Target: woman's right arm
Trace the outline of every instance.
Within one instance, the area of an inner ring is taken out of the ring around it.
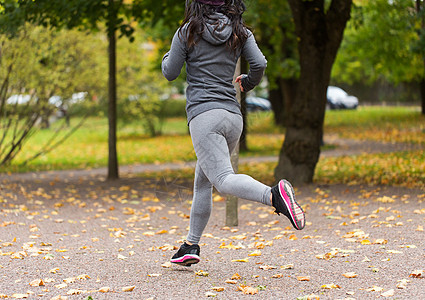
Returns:
[[[186,59],[187,51],[185,43],[181,41],[179,37],[179,33],[180,29],[175,32],[175,34],[172,41],[170,50],[164,56],[162,62],[162,72],[165,78],[170,81],[175,80],[179,75]],[[181,36],[185,36],[182,33]]]
[[[252,89],[259,84],[264,74],[264,72],[267,66],[267,61],[257,44],[254,36],[251,31],[248,31],[248,38],[243,46],[241,55],[246,59],[250,66],[248,75],[241,75],[239,80],[244,92],[247,92]]]

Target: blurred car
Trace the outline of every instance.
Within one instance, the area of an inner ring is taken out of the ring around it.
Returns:
[[[338,87],[333,86],[329,86],[327,90],[327,104],[330,109],[355,109],[357,108],[359,103],[357,97],[348,94],[342,89]]]
[[[246,104],[247,110],[248,112],[263,111],[270,111],[272,108],[271,104],[269,100],[264,98],[252,96],[248,96],[246,99]]]

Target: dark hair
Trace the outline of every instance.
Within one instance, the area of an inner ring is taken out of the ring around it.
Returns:
[[[211,15],[217,12],[221,12],[229,18],[232,28],[232,34],[226,43],[226,46],[233,51],[235,51],[243,46],[248,37],[247,29],[242,18],[242,15],[246,9],[246,7],[242,0],[226,0],[224,5],[218,6],[203,4],[195,0],[186,0],[185,16],[180,28],[181,30],[187,23],[187,44],[189,48],[193,47],[199,40],[204,32],[206,20]],[[219,26],[218,22],[216,26]]]

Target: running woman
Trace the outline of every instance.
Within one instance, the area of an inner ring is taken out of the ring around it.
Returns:
[[[236,78],[241,90],[246,93],[260,83],[268,62],[258,47],[253,34],[244,24],[242,15],[246,8],[242,0],[186,0],[185,15],[183,22],[176,32],[172,40],[170,51],[165,54],[162,61],[162,73],[170,82],[178,77],[185,62],[187,74],[186,111],[191,138],[197,158],[195,173],[193,198],[190,216],[190,228],[185,242],[170,261],[187,267],[200,261],[199,241],[211,215],[213,186],[221,193],[273,206],[276,213],[285,215],[296,229],[301,230],[305,225],[305,214],[300,205],[296,202],[294,190],[288,181],[282,179],[275,187],[269,187],[244,174],[235,174],[231,164],[230,155],[237,145],[243,128],[243,122],[240,106],[236,99],[236,91],[233,85],[233,78],[238,58],[242,55],[250,65],[249,72]]]

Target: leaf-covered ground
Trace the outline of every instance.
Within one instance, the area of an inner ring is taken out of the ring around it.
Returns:
[[[168,264],[169,260],[187,233],[191,194],[191,182],[164,177],[160,179],[126,178],[115,182],[106,182],[99,178],[64,173],[56,179],[39,177],[25,181],[10,181],[10,177],[2,177],[0,193],[0,299],[162,299],[196,298],[239,299],[425,299],[425,270],[425,195],[424,190],[366,185],[314,185],[296,189],[297,196],[307,213],[307,227],[302,231],[294,230],[287,219],[273,214],[271,208],[243,200],[239,202],[239,227],[225,228],[225,204],[223,196],[215,195],[213,213],[201,243],[201,263],[188,268]]]

